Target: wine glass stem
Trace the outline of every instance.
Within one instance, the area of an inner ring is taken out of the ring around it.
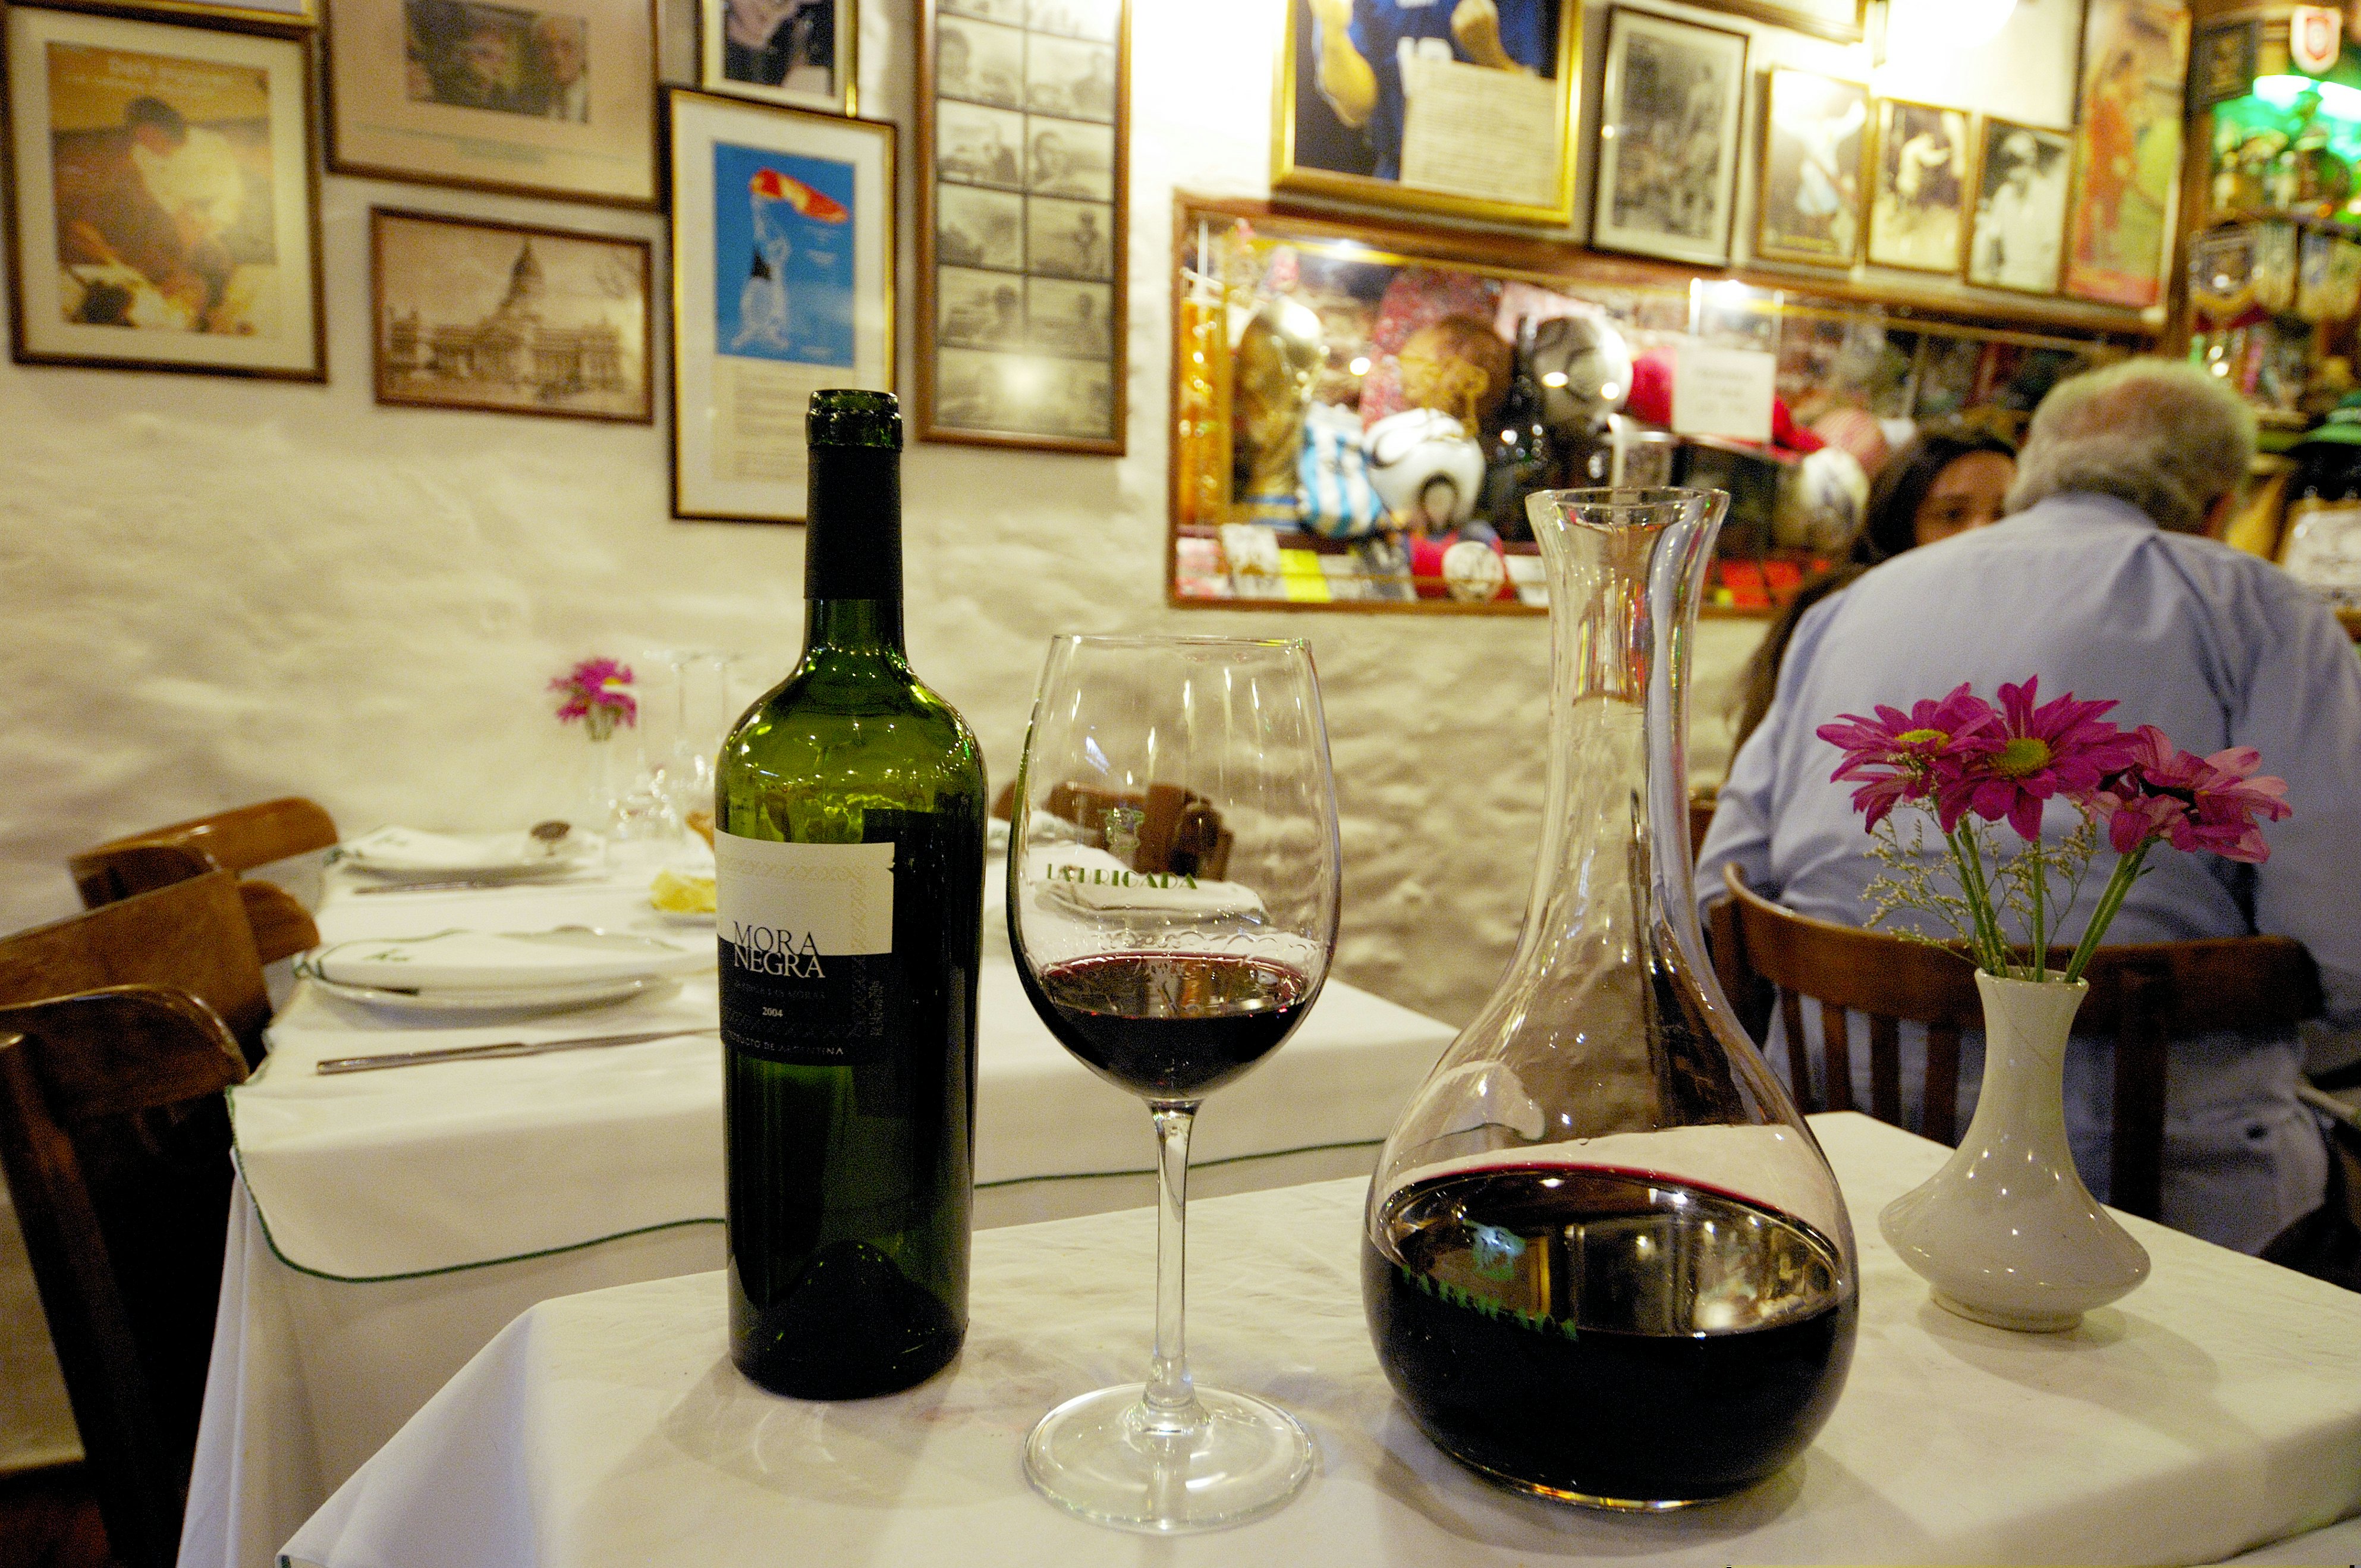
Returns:
[[[1188,1371],[1185,1344],[1185,1208],[1189,1145],[1198,1102],[1151,1104],[1159,1143],[1158,1312],[1153,1363],[1143,1398],[1148,1435],[1175,1435],[1197,1428],[1205,1420]]]

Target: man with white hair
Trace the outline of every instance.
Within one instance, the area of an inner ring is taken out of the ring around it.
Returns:
[[[2112,944],[2275,933],[2302,940],[2321,967],[2331,1032],[2361,1030],[2361,661],[2327,607],[2271,565],[2202,536],[2236,504],[2255,447],[2253,417],[2226,388],[2191,366],[2138,358],[2062,382],[2034,415],[2002,522],[1890,560],[1806,615],[1798,627],[1769,715],[1735,758],[1699,861],[1700,902],[1720,896],[1724,865],[1806,916],[1865,925],[1864,885],[1880,872],[1846,786],[1829,782],[1839,754],[1814,731],[1840,714],[1938,696],[1965,680],[1989,699],[2002,684],[2038,676],[2041,696],[2118,700],[2112,722],[2158,725],[2182,749],[2204,755],[2238,744],[2260,749],[2264,771],[2286,778],[2292,818],[2268,826],[2268,861],[2250,867],[2196,853],[2154,853],[2107,934]],[[2254,1253],[2323,1204],[2328,1164],[2320,1129],[2296,1096],[2303,1049],[2293,1035],[2253,1031],[2170,1041],[2162,1217],[2179,1229]],[[2104,1042],[2077,1036],[2066,1065],[2068,1125],[2084,1181],[2104,1197],[2112,1082]],[[2080,935],[2105,880],[2103,860],[2059,931]],[[1960,1074],[1962,1125],[1980,1072],[1980,1047],[1971,1044]],[[2053,845],[2077,820],[2061,801],[2045,817],[2044,835]],[[1916,1097],[1917,1067],[1905,1065],[1905,1097]]]

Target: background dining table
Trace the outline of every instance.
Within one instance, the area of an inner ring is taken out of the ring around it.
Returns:
[[[1826,1428],[1789,1469],[1739,1497],[1659,1516],[1612,1514],[1554,1505],[1480,1482],[1427,1442],[1392,1397],[1369,1345],[1357,1280],[1366,1181],[1337,1179],[1192,1205],[1191,1352],[1201,1375],[1279,1400],[1311,1430],[1319,1467],[1306,1492],[1279,1513],[1228,1531],[1150,1542],[1071,1519],[1028,1491],[1018,1457],[1031,1423],[1064,1398],[1140,1372],[1146,1357],[1154,1249],[1152,1215],[1113,1212],[980,1234],[969,1342],[951,1369],[903,1395],[830,1405],[771,1397],[740,1376],[727,1357],[723,1283],[713,1274],[635,1285],[540,1304],[500,1334],[291,1540],[287,1558],[323,1568],[642,1568],[730,1562],[958,1563],[970,1568],[1290,1563],[1306,1568],[1633,1562],[1666,1568],[1747,1562],[2208,1563],[2258,1548],[2254,1561],[2348,1561],[2354,1532],[2333,1522],[2361,1509],[2361,1297],[2139,1220],[2124,1220],[2155,1259],[2147,1283],[2067,1333],[2026,1334],[1991,1328],[1943,1311],[1874,1233],[1878,1209],[1938,1168],[1948,1149],[1852,1112],[1811,1119],[1839,1179],[1860,1248],[1861,1326],[1848,1385]]]
[[[327,995],[316,981],[298,982],[270,1027],[269,1058],[231,1098],[237,1167],[215,1339],[180,1559],[182,1568],[264,1568],[294,1530],[513,1317],[549,1297],[711,1270],[721,1264],[722,1146],[716,986],[709,969],[668,991],[592,1010],[525,1017],[393,1014]],[[1009,951],[997,870],[989,879],[979,1006],[977,1225],[984,1227],[1127,1207],[1151,1199],[1152,1138],[1139,1102],[1093,1076],[1054,1043],[1023,996]],[[1197,1191],[1232,1191],[1367,1171],[1394,1115],[1453,1036],[1450,1027],[1332,980],[1295,1036],[1251,1076],[1213,1098],[1199,1127]],[[661,916],[649,903],[650,867],[642,864],[494,889],[364,893],[371,879],[332,866],[316,916],[324,941],[418,935],[453,927],[507,932],[582,926],[712,944],[713,924]],[[323,1075],[322,1059],[449,1046],[630,1033],[662,1036],[635,1045]]]

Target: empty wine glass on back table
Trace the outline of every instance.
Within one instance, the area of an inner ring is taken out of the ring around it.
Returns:
[[[1148,1380],[1085,1394],[1049,1413],[1027,1442],[1027,1476],[1051,1500],[1096,1521],[1164,1534],[1235,1523],[1282,1505],[1311,1474],[1310,1442],[1290,1415],[1258,1398],[1194,1386],[1183,1348],[1184,1191],[1190,1128],[1201,1101],[1279,1046],[1309,1009],[1325,978],[1336,934],[1340,872],[1331,769],[1316,680],[1305,643],[1187,638],[1057,638],[1038,691],[1014,805],[1008,898],[1011,936],[1026,992],[1057,1039],[1102,1077],[1148,1102],[1159,1149],[1159,1302],[1154,1354]]]

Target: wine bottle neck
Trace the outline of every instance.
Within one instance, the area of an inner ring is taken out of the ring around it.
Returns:
[[[880,655],[897,660],[905,656],[902,605],[898,595],[889,598],[807,598],[806,661],[835,656]]]
[[[806,598],[814,601],[880,601],[894,606],[895,638],[899,639],[899,609],[903,587],[898,452],[887,447],[818,445],[810,446],[806,557]]]

